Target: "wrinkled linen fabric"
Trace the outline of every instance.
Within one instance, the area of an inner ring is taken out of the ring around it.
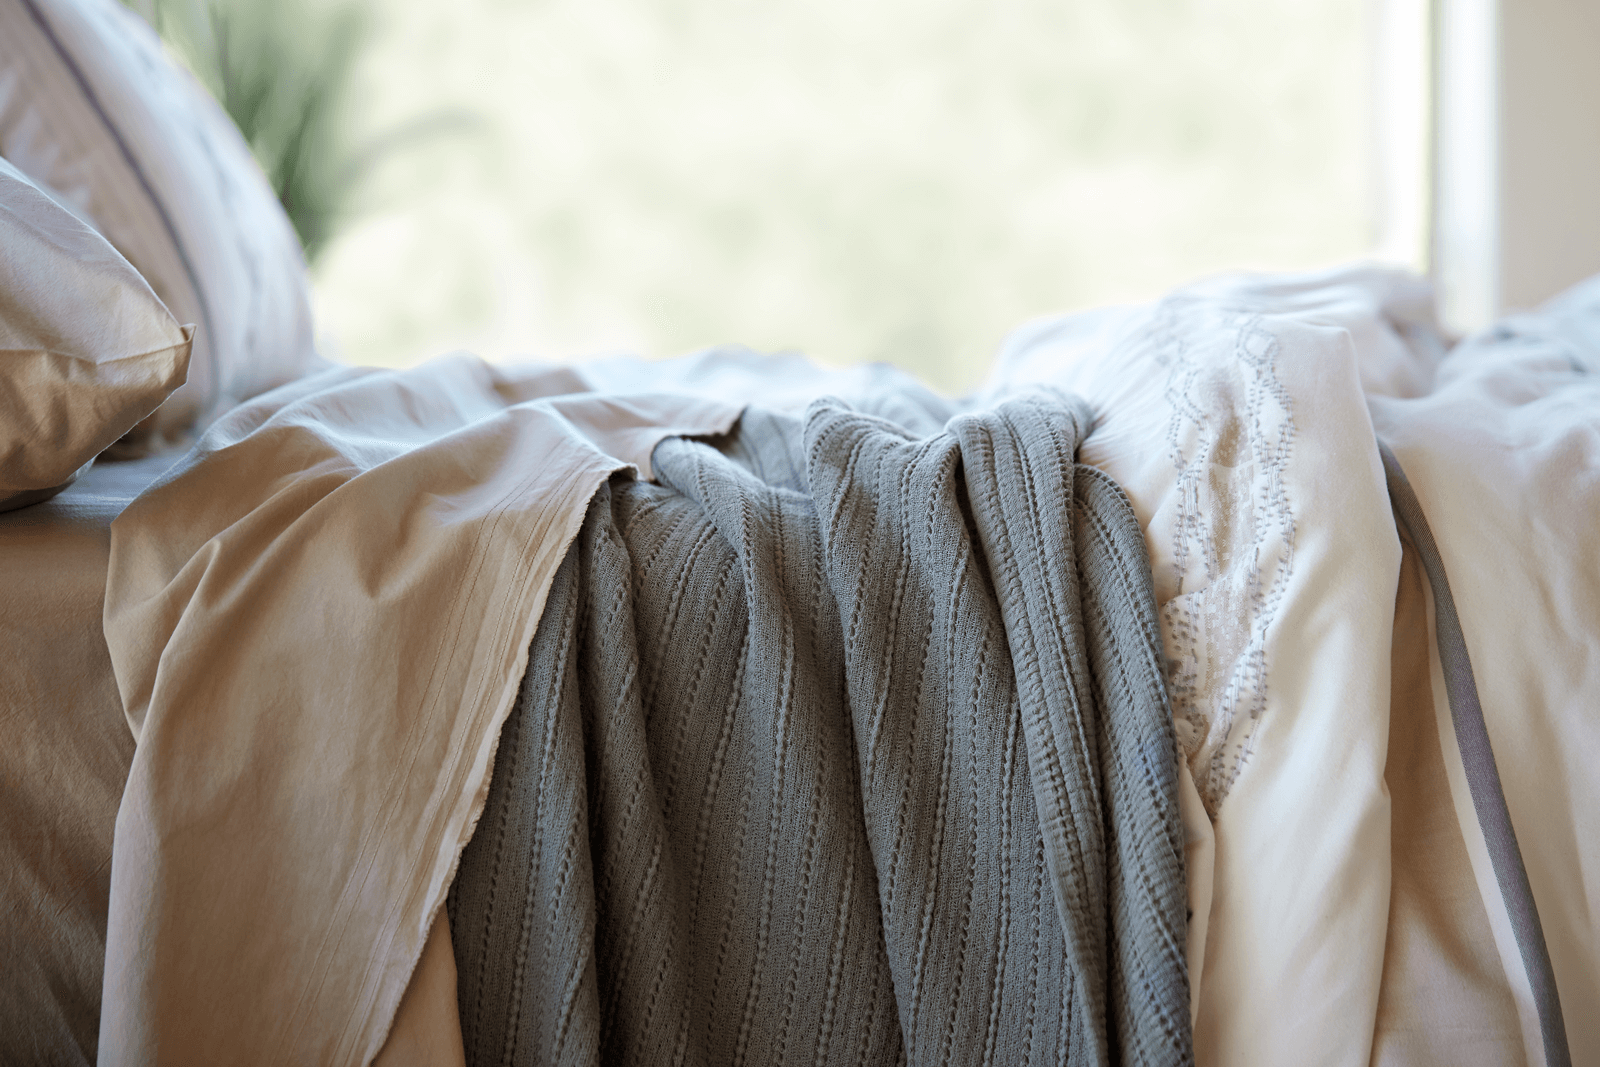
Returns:
[[[601,493],[553,585],[515,711],[506,726],[485,812],[449,901],[467,1063],[957,1062],[1192,1063],[1185,963],[1184,835],[1177,802],[1177,754],[1162,680],[1159,635],[1141,535],[1125,498],[1102,473],[1072,462],[1087,413],[1059,396],[1034,396],[949,420],[949,406],[897,390],[878,398],[897,418],[819,400],[800,419],[750,411],[718,446],[670,439],[655,450],[656,486],[617,481]]]
[[[1211,282],[1149,306],[1103,310],[1024,326],[1003,347],[989,390],[991,397],[1044,381],[1086,397],[1097,419],[1079,457],[1107,473],[1128,492],[1152,562],[1177,738],[1215,837],[1190,853],[1190,900],[1204,909],[1190,928],[1205,963],[1189,975],[1197,986],[1196,1059],[1203,1064],[1360,1064],[1371,1056],[1388,926],[1390,887],[1390,799],[1385,783],[1395,596],[1401,553],[1367,405],[1367,391],[1405,397],[1430,387],[1437,348],[1417,282],[1395,272],[1361,270],[1312,278]]]
[[[1435,539],[1449,582],[1510,815],[1554,972],[1572,1063],[1600,1061],[1600,846],[1600,781],[1593,772],[1600,756],[1600,565],[1593,546],[1600,516],[1600,279],[1596,278],[1531,314],[1512,317],[1457,346],[1439,366],[1435,390],[1414,399],[1373,399],[1373,421],[1406,473]],[[1518,1009],[1527,1063],[1545,1063],[1545,1045],[1524,959],[1474,809],[1434,648],[1432,697],[1445,750],[1450,791],[1506,976]]]
[[[1430,660],[1435,629],[1418,552],[1402,533],[1403,557],[1395,611],[1389,746],[1385,777],[1392,799],[1392,879],[1388,935],[1371,1061],[1374,1067],[1521,1067],[1527,1063],[1519,1014],[1491,929],[1488,912],[1473,875],[1464,834],[1453,804],[1437,722]]]
[[[1523,1058],[1536,1063],[1538,1033],[1518,952],[1473,813],[1450,723],[1431,620],[1421,636],[1400,575],[1400,550],[1372,438],[1375,422],[1401,459],[1435,531],[1456,595],[1498,761],[1563,997],[1575,1063],[1592,1057],[1593,914],[1593,767],[1596,758],[1591,675],[1594,577],[1581,555],[1590,515],[1592,375],[1600,340],[1593,286],[1444,356],[1414,282],[1389,272],[1358,271],[1312,279],[1208,283],[1149,308],[1115,309],[1031,325],[1007,342],[987,403],[1040,381],[1087,396],[1098,419],[1078,458],[1111,474],[1127,491],[1151,557],[1178,738],[1190,908],[1188,946],[1198,1062],[1421,1062],[1440,1047],[1416,1039],[1438,1020],[1469,1019],[1502,1041],[1508,1009],[1523,1021]],[[796,412],[831,374],[726,352],[636,375],[625,362],[573,369],[563,388],[693,388],[740,403],[767,390]],[[1438,785],[1429,745],[1439,744],[1461,843],[1439,824],[1438,797],[1409,778],[1391,807],[1386,785],[1413,771]],[[1432,701],[1436,742],[1412,712]],[[1417,678],[1418,644],[1430,659],[1426,685]],[[1500,976],[1483,963],[1486,942],[1499,955]]]
[[[452,357],[402,373],[343,369],[304,379],[236,408],[113,523],[103,625],[119,691],[138,744],[116,822],[100,1033],[100,1063],[370,1063],[380,1050],[482,805],[498,731],[516,693],[547,587],[597,487],[618,470],[649,472],[649,450],[666,435],[723,433],[738,415],[737,406],[683,397],[584,395],[570,371],[500,371],[470,357]]]
[[[95,1062],[114,820],[133,752],[101,627],[111,523],[124,507],[177,458],[170,455],[123,463],[97,462],[59,496],[0,517],[0,765],[0,1064],[86,1065]]]

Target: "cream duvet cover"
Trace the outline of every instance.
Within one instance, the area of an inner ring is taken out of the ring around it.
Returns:
[[[1591,769],[1600,750],[1600,588],[1594,553],[1600,425],[1592,372],[1600,358],[1600,285],[1592,281],[1535,315],[1516,318],[1446,353],[1421,281],[1390,271],[1356,270],[1311,277],[1230,280],[1196,287],[1156,305],[1053,320],[1019,331],[1002,354],[995,388],[1043,379],[1083,392],[1102,417],[1083,454],[1126,487],[1142,519],[1158,585],[1178,735],[1214,831],[1213,865],[1192,853],[1191,900],[1209,901],[1196,1033],[1199,1063],[1566,1063],[1559,1016],[1573,1063],[1600,1057],[1600,953],[1599,797]],[[1415,489],[1455,594],[1483,712],[1561,1001],[1536,998],[1529,976],[1540,969],[1489,860],[1440,667],[1433,598],[1404,567],[1377,441],[1388,441]]]

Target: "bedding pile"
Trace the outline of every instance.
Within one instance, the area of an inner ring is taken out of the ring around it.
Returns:
[[[1360,272],[1190,289],[1153,306],[1058,319],[1019,332],[986,392],[955,406],[882,369],[838,373],[726,350],[671,364],[501,370],[461,356],[406,372],[326,371],[239,406],[115,521],[104,618],[119,694],[138,738],[117,820],[100,1034],[102,1061],[289,1057],[384,1063],[539,1058],[763,1057],[824,1046],[830,1060],[897,1047],[913,1060],[1066,1046],[1074,1057],[1185,1059],[1214,1062],[1565,1062],[1593,1046],[1581,993],[1592,976],[1591,779],[1564,764],[1591,751],[1592,572],[1577,532],[1595,525],[1589,392],[1600,298],[1585,294],[1444,354],[1419,283],[1397,274]],[[1482,808],[1445,662],[1467,647],[1501,800]],[[1493,571],[1513,610],[1492,606],[1472,532],[1541,547],[1543,561]],[[1454,505],[1465,456],[1499,480]],[[1447,573],[1460,631],[1442,629],[1435,572]],[[1408,474],[1413,518],[1397,525],[1390,484]],[[1503,877],[1506,835],[1513,824],[1523,888]],[[1455,439],[1452,418],[1476,405],[1478,433]],[[1519,632],[1546,647],[1507,659]],[[1375,423],[1398,457],[1386,474]]]
[[[1204,966],[1190,968],[1200,994],[1195,1045],[1199,1062],[1568,1063],[1599,1057],[1600,883],[1594,813],[1600,810],[1600,723],[1590,711],[1600,699],[1600,576],[1589,544],[1600,525],[1595,456],[1600,454],[1600,279],[1450,348],[1435,325],[1427,284],[1400,272],[1348,268],[1316,276],[1225,279],[1180,291],[1154,305],[1054,318],[1018,331],[1001,354],[994,389],[1049,382],[1088,397],[1098,422],[1080,457],[1110,474],[1127,490],[1144,529],[1156,584],[1178,739],[1208,815],[1211,849],[1190,852],[1190,900],[1204,900]],[[1410,496],[1413,521],[1396,520]],[[1393,446],[1387,473],[1380,440]]]
[[[825,399],[797,419],[748,409],[734,433],[715,444],[668,440],[655,450],[656,487],[628,479],[601,491],[551,590],[478,832],[463,858],[450,902],[466,1057],[472,1063],[832,1062],[1176,1063],[1191,1062],[1177,766],[1143,540],[1125,498],[1101,472],[1073,463],[1089,415],[1081,405],[1047,393],[957,418],[946,404],[902,424]]]
[[[116,0],[0,0],[0,633],[0,948],[0,1061],[26,1063],[932,1062],[1471,1065],[1600,1063],[1600,564],[1600,278],[1457,344],[1440,334],[1423,280],[1381,268],[1204,282],[1152,304],[1041,319],[1008,338],[983,391],[951,403],[887,367],[842,371],[725,348],[674,361],[496,368],[463,354],[395,373],[331,366],[313,350],[306,274],[287,221],[237,129]]]
[[[336,369],[270,392],[221,418],[178,466],[144,492],[112,524],[104,627],[119,692],[137,743],[116,823],[99,1037],[101,1062],[248,1062],[267,1049],[292,1062],[369,1062],[378,1054],[440,910],[462,847],[481,808],[499,727],[510,708],[551,578],[597,487],[631,463],[647,473],[650,448],[665,436],[725,432],[739,412],[727,403],[682,396],[627,397],[579,392],[567,370],[502,371],[467,356],[399,373]]]

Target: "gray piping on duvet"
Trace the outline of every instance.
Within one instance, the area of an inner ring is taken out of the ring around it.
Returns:
[[[1419,553],[1433,595],[1438,649],[1453,724],[1474,808],[1522,957],[1539,1018],[1546,1063],[1551,1067],[1570,1067],[1571,1061],[1556,983],[1541,924],[1506,802],[1477,690],[1465,639],[1438,548],[1417,498],[1391,449],[1378,441],[1396,521]]]

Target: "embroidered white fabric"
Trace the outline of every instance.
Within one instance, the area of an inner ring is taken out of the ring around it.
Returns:
[[[1408,397],[1428,392],[1442,344],[1432,318],[1431,294],[1425,281],[1398,271],[1359,269],[1316,275],[1220,279],[1177,292],[1159,303],[1045,320],[1017,332],[1003,347],[991,385],[992,392],[1034,381],[1051,381],[1085,393],[1112,422],[1100,425],[1085,447],[1085,459],[1127,476],[1132,448],[1148,452],[1155,418],[1163,425],[1166,464],[1146,455],[1131,461],[1146,475],[1152,512],[1146,519],[1167,659],[1167,677],[1177,738],[1207,812],[1213,819],[1250,759],[1256,732],[1268,708],[1267,642],[1295,568],[1296,511],[1284,482],[1297,443],[1295,404],[1277,366],[1283,355],[1274,324],[1285,320],[1341,328],[1351,336],[1360,388],[1365,395]]]
[[[1163,584],[1173,591],[1159,609],[1176,736],[1201,798],[1212,818],[1248,759],[1254,735],[1267,707],[1266,639],[1294,566],[1295,516],[1282,479],[1296,436],[1291,399],[1274,371],[1280,345],[1253,313],[1231,314],[1231,351],[1223,358],[1184,342],[1184,322],[1202,310],[1172,300],[1158,307],[1149,324],[1150,339],[1167,371],[1165,397],[1170,407],[1167,442],[1176,476],[1176,519],[1167,533],[1171,549]]]
[[[1361,1062],[1369,1058],[1389,913],[1389,802],[1383,779],[1388,730],[1388,671],[1399,549],[1367,408],[1372,395],[1407,396],[1431,388],[1437,350],[1424,283],[1397,272],[1358,270],[1299,278],[1226,280],[1186,289],[1156,304],[1057,318],[1022,329],[1003,347],[989,394],[1048,383],[1088,398],[1098,419],[1079,454],[1125,487],[1145,534],[1162,628],[1179,752],[1195,790],[1185,833],[1203,846],[1188,852],[1191,898],[1207,910],[1202,931],[1189,947],[1191,983],[1197,983],[1196,1060],[1202,1063]]]
[[[1146,456],[1141,466],[1165,466],[1158,508],[1146,521],[1167,661],[1167,679],[1178,743],[1208,814],[1212,819],[1249,757],[1254,734],[1267,708],[1266,640],[1294,564],[1295,514],[1282,480],[1295,440],[1293,402],[1276,373],[1279,343],[1257,313],[1180,293],[1150,308],[1113,313],[1114,325],[1102,313],[1060,321],[1013,344],[1002,356],[1002,374],[1014,381],[1034,378],[1023,366],[1048,359],[1063,371],[1094,349],[1117,356],[1077,366],[1092,376],[1107,362],[1124,369],[1142,365],[1153,374],[1126,374],[1124,381],[1139,380],[1142,405],[1148,430],[1162,422],[1165,456]],[[1072,382],[1094,398],[1125,391],[1115,381]],[[1096,404],[1105,411],[1124,411],[1132,397],[1116,395]],[[1116,450],[1116,440],[1095,442]]]

